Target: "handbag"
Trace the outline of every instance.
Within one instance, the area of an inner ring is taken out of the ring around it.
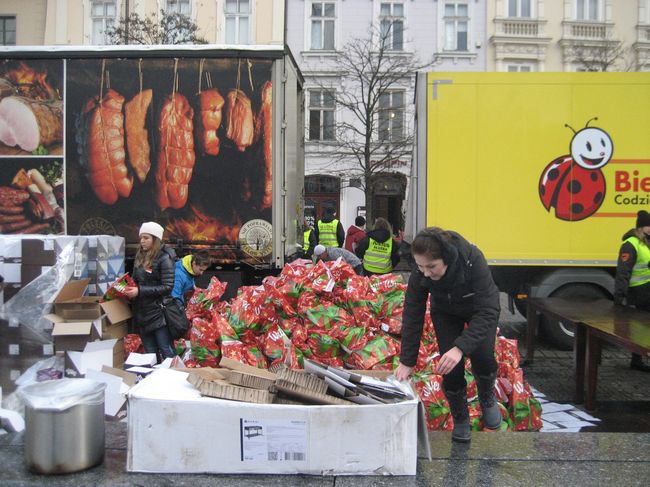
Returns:
[[[186,315],[184,306],[171,296],[163,298],[161,305],[164,319],[172,337],[172,341],[185,336],[190,326],[190,323]]]

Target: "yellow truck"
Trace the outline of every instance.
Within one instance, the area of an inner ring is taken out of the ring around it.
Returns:
[[[617,254],[623,234],[634,226],[637,211],[650,208],[650,73],[453,73],[431,72],[418,74],[416,86],[416,140],[406,224],[407,236],[426,226],[437,226],[457,231],[481,248],[490,263],[497,285],[522,312],[526,297],[608,297],[612,295]],[[562,348],[571,347],[573,331],[562,324],[542,322],[542,332]]]

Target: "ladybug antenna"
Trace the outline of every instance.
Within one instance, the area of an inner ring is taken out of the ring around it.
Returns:
[[[564,126],[572,130],[575,136],[576,132],[577,133],[574,128],[569,125],[565,123],[565,125]]]
[[[588,127],[590,122],[596,120],[598,120],[598,117],[594,117],[592,118],[586,123],[585,128]]]

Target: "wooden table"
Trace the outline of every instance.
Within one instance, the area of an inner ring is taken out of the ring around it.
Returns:
[[[597,384],[597,372],[603,342],[608,342],[634,353],[650,355],[650,312],[638,310],[632,307],[614,305],[612,301],[603,299],[590,301],[567,300],[559,298],[529,298],[527,314],[528,321],[525,363],[532,363],[534,357],[535,339],[540,317],[544,316],[574,326],[575,331],[574,350],[575,372],[575,403],[585,402],[586,409],[591,410],[595,409],[595,403]],[[585,374],[587,379],[585,399]]]

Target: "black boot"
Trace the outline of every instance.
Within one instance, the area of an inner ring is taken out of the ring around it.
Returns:
[[[644,363],[641,355],[633,353],[632,356],[630,366],[631,369],[639,370],[645,372],[650,372],[650,366]]]
[[[502,417],[498,404],[495,397],[494,388],[496,376],[496,372],[485,376],[480,376],[476,375],[477,389],[483,417],[483,422],[486,429],[493,430],[497,430],[501,427]]]
[[[445,388],[445,394],[449,404],[450,409],[454,422],[454,427],[452,433],[452,440],[465,443],[471,441],[471,435],[467,403],[466,388],[455,391],[450,391]]]

